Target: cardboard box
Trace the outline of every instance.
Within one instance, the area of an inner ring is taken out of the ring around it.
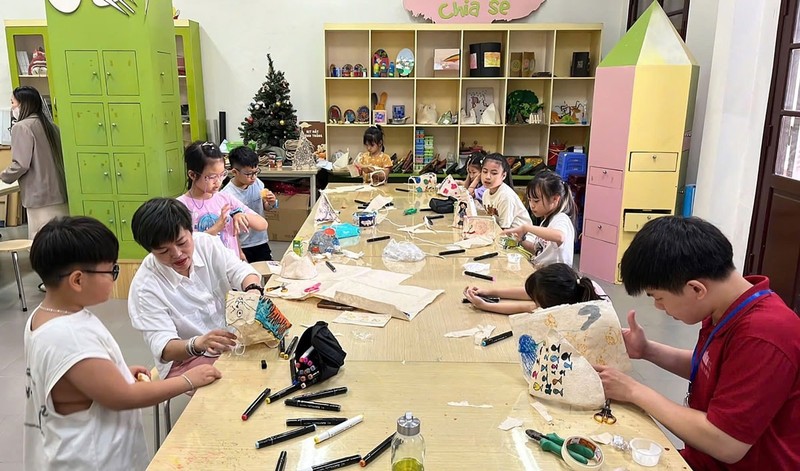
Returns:
[[[280,193],[276,193],[278,204],[278,210],[265,211],[265,217],[268,223],[268,234],[270,240],[279,241],[292,241],[307,218],[309,214],[310,195],[306,194],[299,194],[289,195]]]

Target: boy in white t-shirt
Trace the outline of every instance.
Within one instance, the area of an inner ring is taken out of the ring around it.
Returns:
[[[30,254],[31,264],[47,289],[43,302],[34,310],[26,324],[24,334],[24,350],[26,365],[26,397],[24,439],[24,468],[31,471],[70,470],[144,470],[150,461],[139,408],[150,406],[215,381],[221,374],[213,366],[204,365],[187,372],[183,376],[150,383],[146,367],[126,365],[118,344],[100,320],[85,308],[106,301],[119,274],[117,260],[119,244],[113,233],[99,221],[86,217],[67,217],[51,220],[35,235]]]

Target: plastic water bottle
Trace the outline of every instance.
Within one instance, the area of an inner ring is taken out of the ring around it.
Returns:
[[[421,424],[419,419],[413,416],[411,412],[407,412],[397,420],[397,432],[392,441],[391,454],[392,471],[424,471],[424,465],[425,443],[420,431]]]

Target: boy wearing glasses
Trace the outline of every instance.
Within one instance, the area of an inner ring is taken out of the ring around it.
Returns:
[[[211,383],[220,377],[219,371],[209,364],[187,371],[183,376],[156,382],[147,382],[148,370],[144,367],[127,365],[115,340],[99,319],[86,308],[106,301],[118,276],[118,241],[112,232],[97,220],[85,217],[66,217],[49,221],[35,236],[30,253],[31,265],[47,287],[45,299],[31,314],[24,331],[24,350],[26,366],[26,396],[24,438],[24,469],[30,470],[116,469],[145,470],[150,458],[145,441],[140,408],[154,405],[180,394]]]
[[[265,188],[263,183],[258,177],[259,171],[257,154],[249,147],[242,146],[230,151],[229,159],[232,170],[232,177],[225,187],[220,191],[234,197],[257,214],[264,218],[264,210],[277,209],[277,200],[275,194]],[[239,232],[240,247],[248,262],[252,263],[258,261],[272,261],[272,256],[267,231],[252,229],[248,232]]]

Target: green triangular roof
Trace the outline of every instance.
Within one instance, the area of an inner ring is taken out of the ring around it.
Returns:
[[[597,67],[605,67],[630,66],[641,65],[697,65],[696,61],[670,20],[667,16],[658,2],[654,1],[620,40]]]

